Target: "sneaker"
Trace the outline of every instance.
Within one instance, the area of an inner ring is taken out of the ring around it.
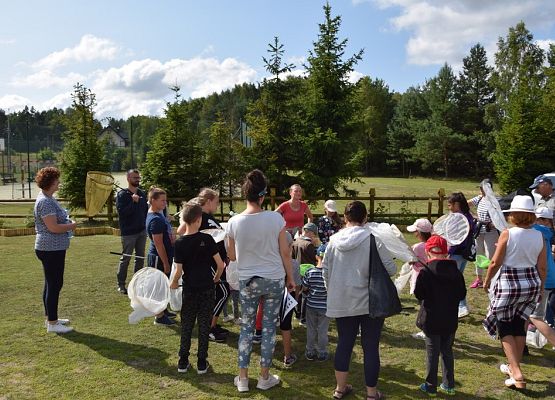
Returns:
[[[305,358],[310,361],[312,361],[316,359],[317,357],[316,353],[314,352],[306,351],[305,354]]]
[[[437,395],[437,390],[431,388],[430,384],[429,386],[426,382],[424,383],[423,383],[419,386],[419,390],[427,394],[428,394],[429,397],[436,397]]]
[[[222,343],[226,341],[226,337],[220,334],[210,331],[209,335],[208,336],[209,340],[218,343]]]
[[[169,311],[167,309],[165,310],[164,311],[164,315],[167,316],[167,317],[172,319],[176,318],[177,314]]]
[[[73,328],[65,325],[59,322],[58,322],[54,324],[47,324],[47,332],[50,333],[57,333],[61,334],[66,333],[73,331]]]
[[[227,335],[229,332],[230,331],[226,329],[217,324],[212,328],[215,332],[223,335]]]
[[[410,335],[414,338],[417,339],[425,340],[426,336],[424,332],[422,331],[418,332]]]
[[[442,383],[439,387],[439,391],[444,393],[445,394],[450,396],[454,396],[456,393],[454,388],[450,388],[446,386]]]
[[[243,378],[242,380],[239,376],[235,376],[234,380],[234,384],[237,388],[239,392],[248,392],[249,390],[249,382],[248,378]]]
[[[465,317],[469,315],[469,311],[468,307],[464,306],[463,307],[459,307],[458,312],[458,317],[459,319]]]
[[[69,325],[71,320],[63,318],[58,318],[57,323],[64,325]],[[44,324],[46,329],[48,326],[48,320],[45,320]]]
[[[209,362],[206,360],[199,360],[197,363],[197,374],[202,375],[200,374],[205,374],[207,373],[210,366]]]
[[[255,344],[260,344],[262,340],[262,335],[260,334],[254,334],[253,336],[252,343]]]
[[[259,389],[263,390],[267,390],[275,386],[280,383],[280,380],[278,375],[269,374],[267,379],[262,378],[264,377],[259,377],[258,382],[256,387]]]
[[[470,288],[474,288],[473,289],[477,288],[481,288],[483,287],[483,283],[481,279],[480,278],[476,278],[472,284],[471,283]]]
[[[294,354],[292,354],[288,357],[284,357],[284,364],[285,368],[290,368],[297,360],[298,359],[296,355]]]
[[[234,321],[235,318],[231,315],[226,315],[228,316],[224,316],[223,321],[224,322],[228,323]]]
[[[124,285],[118,285],[117,291],[122,294],[127,296],[128,292]]]
[[[170,326],[175,324],[177,323],[168,317],[169,316],[164,315],[163,316],[158,318],[158,317],[155,318],[154,323],[156,325],[161,325]]]
[[[318,353],[316,360],[319,361],[327,361],[329,357],[328,353],[326,352],[322,352]]]
[[[178,364],[178,366],[177,371],[180,373],[186,373],[191,367],[191,365],[187,359],[181,359],[180,357]]]
[[[234,322],[236,325],[240,325],[242,324],[242,320],[239,316],[239,318],[236,318],[234,321]]]

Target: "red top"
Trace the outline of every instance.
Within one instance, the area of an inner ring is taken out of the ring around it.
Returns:
[[[304,225],[304,216],[305,212],[308,207],[304,201],[300,201],[300,208],[296,211],[292,210],[291,206],[288,200],[282,203],[281,203],[276,210],[277,212],[281,213],[286,223],[286,227],[287,229],[299,227],[301,230]]]

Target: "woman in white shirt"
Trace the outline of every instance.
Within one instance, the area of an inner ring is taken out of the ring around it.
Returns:
[[[247,200],[247,207],[245,211],[232,217],[227,223],[228,247],[228,256],[231,261],[236,261],[239,278],[242,321],[238,350],[240,374],[233,381],[239,392],[248,392],[248,372],[256,313],[259,301],[263,299],[263,326],[261,346],[261,375],[258,380],[257,388],[267,390],[279,383],[279,377],[268,373],[275,346],[275,331],[285,284],[291,291],[295,286],[292,270],[290,250],[285,232],[285,221],[279,213],[272,211],[264,211],[261,206],[267,192],[267,179],[260,170],[253,170],[247,176],[242,188]]]

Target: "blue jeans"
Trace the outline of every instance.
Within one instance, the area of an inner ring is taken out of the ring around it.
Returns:
[[[451,259],[456,261],[457,262],[457,266],[459,270],[462,274],[464,274],[464,270],[466,266],[467,262],[462,256],[463,255],[454,255],[450,256]],[[467,307],[466,296],[464,299],[460,301],[459,306],[459,308],[463,307]]]
[[[242,318],[241,328],[238,347],[238,362],[239,368],[248,368],[250,363],[250,357],[252,349],[252,341],[258,305],[261,298],[264,299],[262,329],[261,353],[260,366],[268,369],[271,365],[276,340],[275,335],[278,321],[281,302],[284,292],[284,278],[275,280],[258,277],[254,277],[247,280],[240,280],[240,299]]]

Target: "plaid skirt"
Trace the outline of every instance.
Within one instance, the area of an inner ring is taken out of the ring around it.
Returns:
[[[510,267],[503,265],[498,278],[495,282],[492,291],[492,298],[489,306],[487,315],[483,322],[483,326],[491,337],[495,339],[498,339],[497,325],[497,321],[509,321],[515,318],[520,318],[527,320],[538,302],[541,292],[541,281],[536,267],[520,268]]]

